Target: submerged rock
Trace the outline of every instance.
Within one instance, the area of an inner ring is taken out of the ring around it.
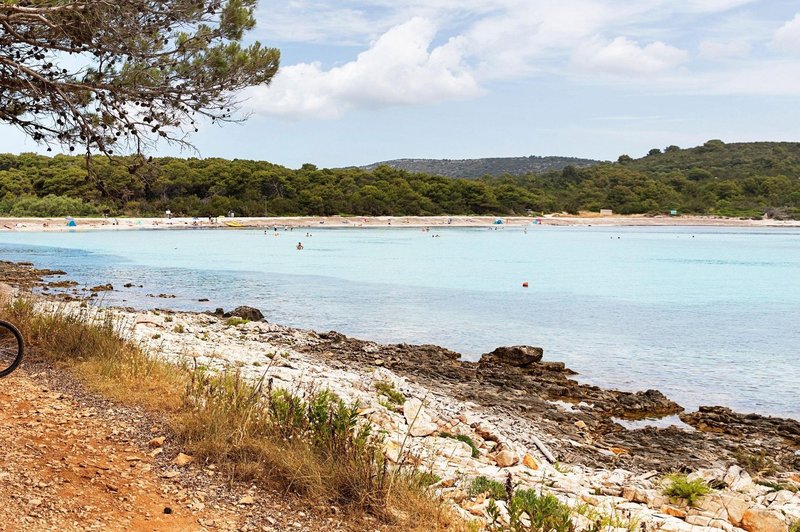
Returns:
[[[113,285],[109,284],[104,284],[106,285],[99,285],[91,288],[90,291],[94,293],[106,291],[113,291],[114,289]]]

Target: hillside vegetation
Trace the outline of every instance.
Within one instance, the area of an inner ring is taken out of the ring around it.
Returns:
[[[509,175],[516,176],[562,169],[570,165],[579,168],[591,166],[601,163],[601,161],[569,157],[548,156],[548,157],[529,156],[528,157],[488,158],[456,160],[444,159],[400,159],[376,163],[362,167],[366,170],[373,170],[381,165],[416,173],[425,173],[433,175],[455,178],[479,178],[487,176],[496,176]]]
[[[734,143],[726,144],[718,140],[712,140],[701,146],[688,149],[679,149],[673,146],[657,153],[652,150],[650,155],[631,162],[629,166],[638,170],[657,175],[667,175],[675,171],[679,171],[696,180],[711,176],[722,179],[741,179],[760,175],[771,176],[784,175],[797,177],[800,172],[800,143],[778,142]]]
[[[523,215],[535,213],[612,210],[621,214],[678,212],[743,217],[800,218],[800,143],[727,144],[711,140],[701,147],[683,150],[676,147],[653,151],[641,160],[621,155],[618,162],[579,168],[571,165],[559,170],[535,174],[488,176],[477,179],[455,179],[382,166],[370,171],[357,168],[321,169],[309,164],[295,170],[265,162],[242,160],[158,158],[139,168],[126,159],[93,159],[90,178],[84,158],[59,155],[52,158],[32,154],[0,155],[0,216],[116,215],[160,215],[166,210],[189,216],[219,216],[231,211],[243,216],[322,215]]]

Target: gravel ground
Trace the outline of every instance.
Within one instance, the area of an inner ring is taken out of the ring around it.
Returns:
[[[280,492],[267,492],[251,487],[232,484],[213,468],[195,463],[179,466],[174,463],[180,451],[162,420],[138,410],[113,404],[87,392],[63,371],[31,364],[0,382],[0,508],[0,530],[50,531],[121,530],[189,531],[194,530],[361,530],[376,528],[368,523],[345,523],[334,517],[331,509],[307,508],[302,501]],[[165,438],[163,445],[158,445],[160,436]]]

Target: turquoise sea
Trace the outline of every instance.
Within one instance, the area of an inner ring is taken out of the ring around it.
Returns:
[[[689,409],[717,403],[743,411],[800,418],[800,230],[679,227],[618,228],[533,226],[526,228],[438,229],[429,233],[416,229],[321,229],[280,231],[278,236],[254,230],[194,230],[0,234],[0,259],[33,261],[37,266],[62,269],[85,286],[111,282],[118,290],[105,296],[104,304],[201,310],[245,304],[262,308],[269,321],[316,330],[336,330],[353,336],[385,342],[434,343],[458,351],[471,360],[499,345],[526,344],[543,346],[547,360],[563,360],[587,382],[630,390],[657,388]],[[176,300],[147,297],[159,293],[175,294]],[[125,282],[144,286],[125,290]]]

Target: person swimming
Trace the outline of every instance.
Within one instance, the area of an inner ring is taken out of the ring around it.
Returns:
[[[301,242],[298,242],[297,247],[296,245],[297,250],[303,250],[304,248]]]

